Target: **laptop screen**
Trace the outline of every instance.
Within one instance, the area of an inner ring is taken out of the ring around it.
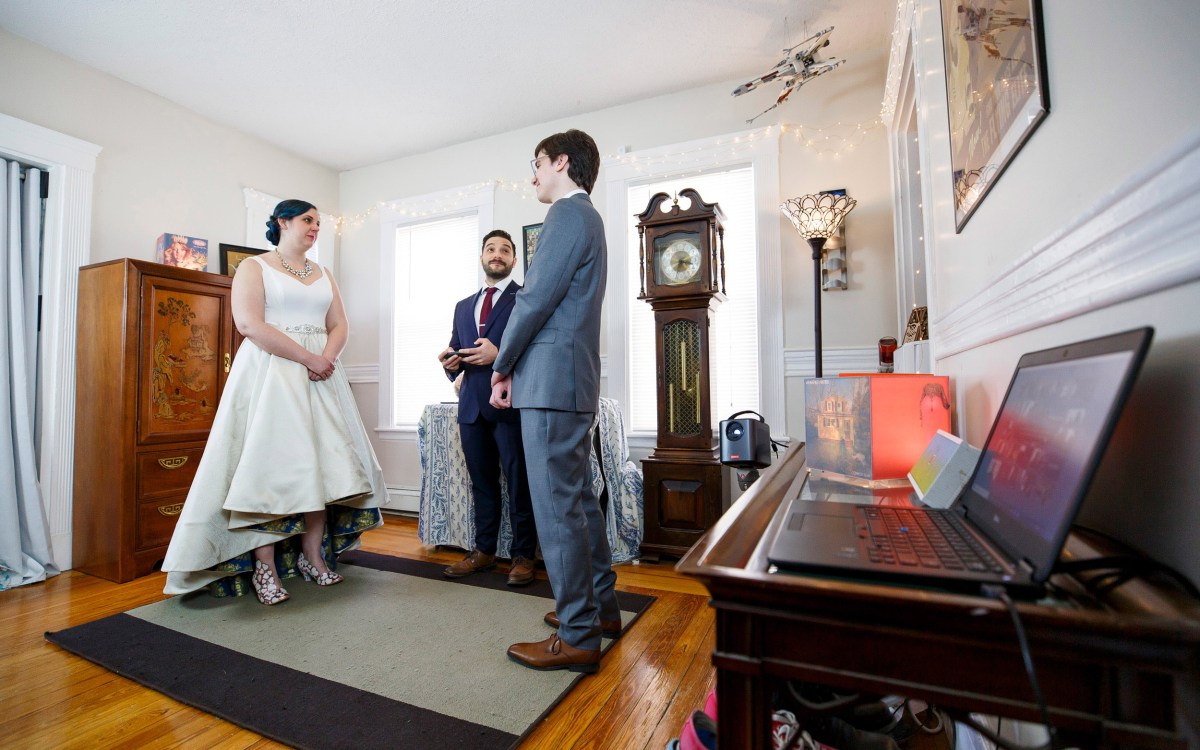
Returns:
[[[1034,567],[1036,579],[1044,579],[1054,563],[1116,421],[1150,336],[1147,331],[1139,345],[1138,336],[1126,336],[1123,346],[1096,346],[1094,341],[1028,355],[1021,360],[963,499],[966,515],[1012,558],[1025,560]],[[1109,344],[1119,336],[1097,341]]]

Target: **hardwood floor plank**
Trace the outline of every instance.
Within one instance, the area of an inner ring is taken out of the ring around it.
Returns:
[[[120,585],[70,570],[47,581],[0,593],[0,699],[0,746],[28,748],[198,748],[218,750],[275,750],[284,746],[143,687],[46,642],[43,635],[162,600],[165,575],[157,573]],[[596,748],[661,750],[716,682],[711,662],[714,617],[702,585],[675,572],[672,562],[617,566],[618,589],[659,597],[639,621],[605,656],[600,673],[585,678],[520,745],[521,750]],[[363,535],[363,550],[446,564],[462,559],[463,551],[421,545],[415,519],[388,515],[384,526]],[[550,631],[531,631],[531,640]]]

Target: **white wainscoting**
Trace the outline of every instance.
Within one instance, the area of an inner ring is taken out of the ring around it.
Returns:
[[[348,379],[351,384],[374,384],[379,382],[380,378],[380,368],[378,364],[367,364],[363,365],[342,365],[345,371]]]
[[[878,368],[878,352],[876,347],[845,347],[822,349],[823,376],[834,377],[843,372],[874,373]],[[815,377],[815,351],[806,349],[784,349],[785,377],[808,378]]]
[[[389,511],[415,514],[419,512],[421,488],[417,487],[394,486],[388,485],[387,489],[389,497],[389,502],[383,510]]]
[[[1161,160],[1140,171],[1062,230],[1050,236],[1021,257],[980,292],[930,323],[935,340],[935,357],[943,358],[1039,327],[1200,279],[1200,257],[1196,239],[1200,234],[1200,135],[1195,135]]]

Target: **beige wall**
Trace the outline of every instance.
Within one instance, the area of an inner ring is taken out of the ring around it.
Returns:
[[[359,225],[345,228],[341,240],[341,283],[354,333],[343,360],[352,365],[377,366],[380,355],[378,322],[382,313],[380,291],[379,222],[374,209],[379,203],[494,180],[527,183],[532,149],[542,137],[575,126],[594,136],[603,157],[616,154],[623,147],[635,151],[781,124],[825,128],[835,143],[861,123],[869,125],[877,118],[886,67],[886,49],[851,62],[794,94],[790,102],[748,125],[745,120],[768,106],[773,97],[767,91],[736,99],[729,95],[737,82],[699,88],[522,129],[444,149],[342,173],[340,199],[344,214],[365,216]],[[860,202],[848,221],[850,291],[824,295],[824,347],[871,347],[880,336],[897,332],[890,192],[886,132],[880,125],[854,141],[855,148],[837,154],[821,154],[785,133],[780,142],[780,198],[833,188],[845,188]],[[787,349],[812,348],[811,263],[808,246],[800,240],[786,218],[779,214],[782,229],[784,342]],[[419,487],[419,466],[413,441],[374,441],[390,487]],[[517,235],[521,226],[542,221],[547,207],[503,188],[496,193],[495,224]],[[355,394],[367,425],[377,424],[379,386],[374,382],[355,383]],[[603,213],[606,200],[603,171],[591,198]],[[791,402],[800,398],[800,388],[792,388],[788,382],[788,414],[802,413]],[[607,326],[602,333],[602,354],[616,344],[607,340]],[[772,425],[775,434],[787,434],[785,425]]]
[[[0,112],[102,146],[95,173],[91,262],[124,257],[153,260],[156,238],[165,231],[208,239],[213,249],[209,270],[218,270],[216,246],[219,242],[246,244],[244,186],[272,194],[306,198],[330,214],[338,211],[337,173],[228,127],[213,122],[156,95],[0,30]]]
[[[936,359],[935,371],[953,377],[960,430],[973,445],[983,443],[1018,357],[1025,352],[1144,325],[1156,327],[1151,353],[1080,520],[1115,534],[1200,581],[1195,529],[1200,527],[1200,489],[1191,472],[1200,431],[1200,378],[1195,377],[1200,355],[1200,285],[1185,267],[1196,254],[1196,203],[1144,238],[1140,233],[1154,217],[1122,226],[1110,204],[1130,187],[1159,177],[1171,163],[1166,154],[1188,148],[1200,135],[1200,57],[1194,50],[1200,26],[1200,6],[1191,0],[1166,0],[1151,4],[1059,0],[1044,4],[1050,113],[980,205],[960,235],[955,233],[948,186],[927,180],[924,190],[931,269],[931,324],[936,358],[940,332],[953,328],[972,345]],[[1148,269],[1122,262],[1121,253],[1088,255],[1086,246],[1073,254],[1080,270],[1008,320],[975,315],[967,331],[956,319],[974,301],[1004,287],[1023,295],[1019,277],[1031,284],[1057,268],[1040,264],[1039,253],[1088,216],[1099,227],[1098,244],[1115,237],[1139,237],[1127,250],[1158,240],[1172,245],[1172,259]],[[943,63],[937,0],[917,0],[916,53],[926,175],[949,175]],[[1088,300],[1099,293],[1102,279],[1123,275],[1131,286],[1147,275],[1157,288],[1124,301]],[[1151,188],[1142,199],[1153,204],[1159,191]],[[1051,311],[1073,306],[1079,308],[1061,316]]]

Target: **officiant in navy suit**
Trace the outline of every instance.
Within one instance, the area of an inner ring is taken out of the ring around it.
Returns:
[[[511,562],[507,583],[511,586],[529,585],[534,579],[534,560],[537,538],[525,465],[519,410],[499,410],[490,405],[492,366],[504,335],[517,291],[521,288],[510,276],[515,262],[515,247],[509,233],[499,229],[489,232],[483,239],[480,261],[485,275],[485,287],[456,304],[450,346],[438,356],[443,368],[452,380],[462,373],[459,391],[458,420],[462,445],[472,486],[476,532],[473,549],[463,560],[443,570],[445,577],[459,578],[494,567],[502,515],[501,470],[506,480],[510,499],[509,517],[512,529]]]

